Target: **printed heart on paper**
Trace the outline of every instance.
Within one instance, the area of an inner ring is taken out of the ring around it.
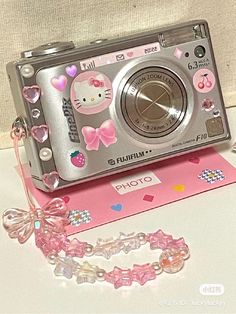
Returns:
[[[33,104],[37,102],[40,96],[41,91],[39,86],[35,85],[31,86],[25,86],[22,91],[23,97],[29,102]]]
[[[62,91],[66,88],[67,82],[67,77],[63,75],[58,76],[60,77],[54,77],[51,79],[51,83],[53,87],[60,91]]]
[[[117,211],[121,211],[123,207],[122,204],[118,203],[119,204],[113,204],[111,207],[111,209]]]
[[[134,53],[131,51],[127,53],[127,56],[131,58],[132,57]]]
[[[189,162],[196,164],[199,164],[200,160],[200,158],[198,157],[190,157],[189,160]]]
[[[38,126],[35,126],[31,128],[31,135],[36,141],[40,143],[44,143],[48,138],[49,130],[47,125],[42,125]]]
[[[65,196],[61,198],[63,199],[65,203],[68,203],[70,201],[70,197],[69,196]]]
[[[75,76],[77,73],[77,67],[74,65],[70,65],[72,66],[67,66],[66,69],[66,73],[71,77],[75,77]]]
[[[55,171],[52,172],[47,174],[45,174],[43,175],[42,180],[46,187],[51,191],[53,191],[58,187],[59,183],[59,176],[57,172]]]

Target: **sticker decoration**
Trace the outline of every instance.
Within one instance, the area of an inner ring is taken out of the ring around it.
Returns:
[[[86,159],[84,153],[79,150],[76,150],[70,154],[70,160],[71,162],[75,167],[82,168],[85,166]]]
[[[70,220],[70,224],[77,227],[78,226],[84,223],[88,224],[92,220],[90,212],[87,210],[74,210],[70,211],[68,218]]]
[[[22,89],[22,94],[23,96],[29,103],[34,104],[37,102],[40,97],[41,91],[40,87],[36,85],[32,85],[34,86],[24,86],[23,91]]]
[[[53,87],[59,91],[64,91],[67,85],[67,77],[63,75],[58,76],[60,77],[54,77],[51,79],[51,83]]]
[[[205,99],[204,99],[202,103],[202,107],[204,111],[205,110],[207,112],[208,112],[214,109],[215,105],[213,100],[211,99],[207,99],[209,98]]]
[[[89,115],[98,113],[108,108],[112,101],[113,93],[112,88],[112,84],[109,78],[105,75],[99,72],[92,71],[88,71],[79,74],[72,83],[70,95],[72,104],[76,110],[80,113]]]
[[[114,124],[113,120],[109,119],[102,123],[100,127],[95,129],[95,128],[88,126],[83,127],[82,129],[82,133],[84,137],[84,140],[86,144],[86,149],[89,151],[94,150],[98,151],[100,144],[101,141],[105,147],[109,147],[111,145],[116,143],[117,142],[115,125]]]
[[[208,69],[200,69],[194,74],[193,79],[193,84],[196,90],[201,93],[207,93],[211,91],[214,87],[215,85],[215,77],[213,73],[213,72]]]
[[[69,75],[71,77],[75,77],[77,73],[77,69],[76,65],[70,65],[72,66],[67,66],[65,70],[66,70],[67,75]]]
[[[43,143],[48,139],[49,131],[48,126],[46,125],[42,125],[38,126],[33,126],[31,129],[31,136],[39,143]]]
[[[53,191],[58,187],[59,183],[59,175],[56,171],[52,171],[54,172],[44,174],[42,177],[42,180],[45,186],[51,191]]]
[[[224,175],[222,170],[214,170],[206,169],[202,171],[200,175],[198,175],[198,178],[205,181],[210,184],[212,184],[218,181],[221,181],[225,179]]]
[[[174,52],[174,55],[177,59],[181,59],[183,52],[182,50],[177,47],[176,48]]]

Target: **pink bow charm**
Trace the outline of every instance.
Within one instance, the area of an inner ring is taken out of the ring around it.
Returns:
[[[103,87],[104,86],[104,82],[99,80],[95,79],[93,77],[89,79],[89,84],[95,87]]]
[[[68,210],[65,203],[62,199],[58,198],[54,198],[45,205],[40,209],[37,209],[28,211],[21,209],[14,208],[6,210],[3,215],[3,225],[6,230],[11,238],[17,238],[21,244],[27,241],[32,234],[35,228],[45,226],[55,232],[59,233],[63,232],[66,225],[69,224],[69,220],[67,218],[68,214]]]
[[[116,131],[113,120],[105,120],[100,127],[95,129],[95,128],[88,126],[83,127],[82,129],[82,133],[84,137],[84,140],[86,144],[86,149],[90,151],[92,150],[96,150],[97,151],[99,147],[100,141],[107,147],[117,142],[116,133]]]

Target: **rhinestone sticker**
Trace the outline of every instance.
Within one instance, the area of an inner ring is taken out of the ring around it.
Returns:
[[[31,113],[31,114],[34,119],[38,119],[40,117],[40,113],[41,114],[39,109],[36,108],[32,110]]]

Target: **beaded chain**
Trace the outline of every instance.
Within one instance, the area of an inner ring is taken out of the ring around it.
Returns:
[[[19,148],[18,143],[26,134],[24,129],[19,127],[14,127],[11,134],[14,144],[16,157],[19,165],[21,177],[29,206],[29,210],[14,208],[6,210],[3,214],[3,225],[11,238],[16,238],[22,244],[26,242],[34,232],[36,246],[40,249],[47,258],[48,262],[55,266],[54,273],[57,276],[63,276],[68,279],[75,277],[78,284],[85,283],[93,283],[103,281],[113,284],[115,288],[126,286],[131,286],[133,282],[137,282],[142,286],[148,281],[155,279],[161,272],[171,273],[175,273],[182,269],[184,265],[184,261],[189,258],[189,249],[183,238],[176,239],[160,230],[153,233],[136,233],[128,234],[120,233],[119,237],[115,239],[111,238],[106,240],[98,239],[94,246],[86,242],[82,242],[75,238],[71,240],[67,237],[66,231],[66,227],[69,223],[69,211],[66,204],[62,198],[55,198],[46,204],[41,208],[36,208],[31,198],[25,182],[25,175],[19,155]],[[161,249],[161,253],[158,261],[141,265],[134,264],[132,268],[127,268],[123,269],[115,266],[113,270],[108,272],[100,267],[91,264],[86,261],[78,262],[74,259],[95,256],[101,256],[107,259],[122,252],[127,254],[131,251],[139,249],[145,244],[149,244],[151,250]]]

